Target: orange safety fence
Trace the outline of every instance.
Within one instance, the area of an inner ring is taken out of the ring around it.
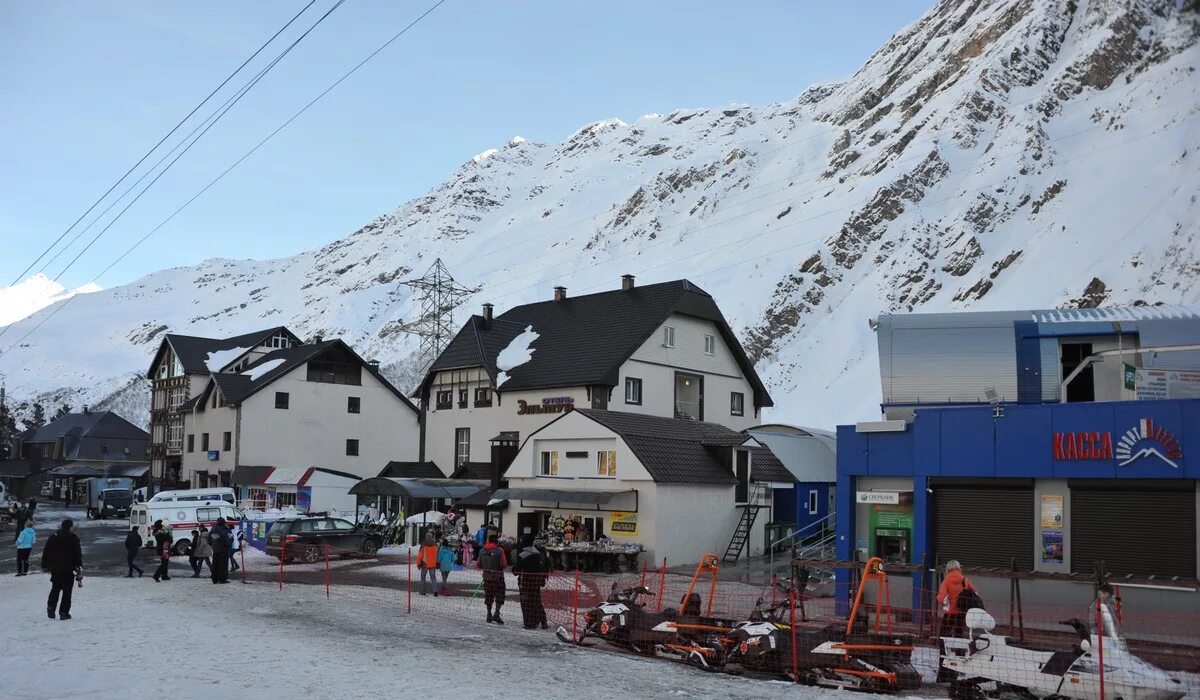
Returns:
[[[563,629],[564,638],[639,653],[745,675],[826,686],[891,691],[946,682],[967,696],[977,682],[988,681],[983,656],[1009,655],[1002,677],[989,679],[1008,686],[1029,688],[1034,694],[1108,698],[1143,696],[1200,698],[1200,612],[1141,609],[1112,600],[1106,608],[1091,600],[1091,587],[1081,586],[1079,603],[1041,602],[1029,594],[1014,610],[1007,599],[983,601],[988,614],[947,615],[934,601],[934,592],[889,591],[885,572],[842,599],[792,590],[788,578],[765,581],[721,580],[719,570],[695,575],[669,572],[665,562],[641,562],[636,571],[612,573],[553,571],[544,575],[516,575],[510,570],[488,582],[476,566],[455,564],[450,571],[424,570],[406,547],[390,548],[370,557],[356,550],[323,545],[284,550],[283,561],[258,550],[246,550],[238,575],[248,583],[264,583],[280,588],[295,585],[324,587],[326,596],[385,605],[416,615],[432,615],[487,625],[488,602],[507,628]],[[647,626],[632,636],[646,641],[640,645],[617,644],[600,633],[600,621],[591,613],[613,595],[628,589],[641,589],[639,614]],[[931,601],[924,606],[912,606],[912,600]],[[857,607],[854,620],[845,611]]]

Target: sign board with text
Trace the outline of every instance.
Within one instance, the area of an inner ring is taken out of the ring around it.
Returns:
[[[896,491],[857,491],[856,502],[863,504],[872,504],[899,505],[901,501],[900,493]]]

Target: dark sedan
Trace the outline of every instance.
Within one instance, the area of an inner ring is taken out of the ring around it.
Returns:
[[[288,563],[298,558],[307,563],[315,563],[324,558],[327,545],[331,556],[347,556],[353,554],[375,555],[382,543],[381,535],[357,527],[345,519],[317,516],[278,519],[270,526],[266,542],[266,553]]]

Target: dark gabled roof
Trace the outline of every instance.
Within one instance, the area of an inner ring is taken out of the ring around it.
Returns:
[[[174,334],[166,334],[151,362],[147,377],[153,379],[153,373],[167,344],[173,349],[185,372],[191,374],[209,372],[206,362],[210,353],[241,347],[249,349],[256,347],[269,337],[280,331],[286,332],[297,343],[303,342],[283,325],[227,338],[211,338]]]
[[[266,466],[239,465],[234,468],[231,479],[234,484],[243,485],[255,485],[262,484],[275,468]]]
[[[200,402],[194,405],[202,410],[213,384],[217,385],[228,404],[240,404],[248,398],[306,362],[335,347],[342,349],[355,359],[365,371],[373,376],[415,414],[418,410],[407,397],[382,375],[377,366],[369,364],[340,338],[316,343],[297,345],[290,348],[274,350],[249,365],[240,373],[220,372],[210,373],[211,381],[200,394]],[[250,376],[258,369],[262,369],[266,364],[271,367],[255,377]]]
[[[384,477],[407,478],[426,478],[441,479],[446,477],[433,461],[422,462],[414,461],[390,461],[377,476]]]
[[[492,476],[492,466],[491,462],[465,462],[457,467],[451,474],[449,478],[460,479],[477,479],[490,480]]]
[[[185,413],[193,411],[197,406],[205,397],[207,392],[203,390],[198,394],[190,398],[182,403],[175,409],[175,413]]]
[[[39,428],[33,436],[25,441],[30,444],[53,443],[60,437],[75,435],[81,438],[95,438],[111,440],[138,440],[149,441],[150,434],[111,411],[90,411],[86,413],[71,413],[61,417]]]
[[[497,389],[503,391],[593,385],[616,386],[621,365],[674,313],[713,322],[755,391],[755,406],[773,406],[769,394],[711,295],[685,279],[668,282],[517,306],[489,321],[473,315],[430,367],[425,379],[425,389],[438,371],[483,366],[493,377],[497,377],[496,356],[529,326],[539,335],[530,346],[534,351],[530,360],[508,372],[508,379]]]
[[[797,479],[782,463],[768,446],[758,446],[750,448],[751,456],[751,480],[758,482],[797,483]]]
[[[720,450],[737,447],[750,438],[746,435],[717,424],[614,411],[587,409],[577,409],[572,413],[578,413],[602,425],[617,434],[629,446],[656,483],[686,483],[726,485],[737,483],[732,470],[719,456]]]

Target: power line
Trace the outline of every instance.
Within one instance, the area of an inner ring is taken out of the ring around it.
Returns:
[[[222,179],[229,173],[329,93],[389,46],[405,34],[435,10],[447,1],[439,0],[330,85],[281,125],[264,138],[151,230],[127,249],[116,259],[94,277],[93,281],[98,280],[134,250]],[[69,297],[18,340],[0,353],[0,357],[16,347],[75,299],[78,295]]]
[[[317,0],[311,1],[303,8],[231,73],[166,134],[119,178],[77,219],[21,273],[9,285],[15,285],[73,229],[87,216],[155,151],[165,142],[205,104],[284,31],[312,6]]]

